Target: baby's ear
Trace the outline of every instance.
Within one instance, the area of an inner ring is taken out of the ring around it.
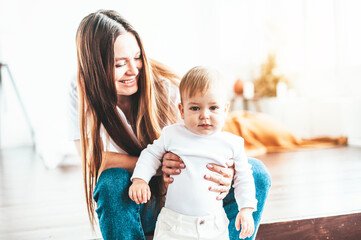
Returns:
[[[184,109],[182,103],[179,103],[178,106],[179,112],[180,110],[181,118],[184,119]]]

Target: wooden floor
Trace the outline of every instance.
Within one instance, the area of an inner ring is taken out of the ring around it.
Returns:
[[[35,156],[31,149],[28,148],[3,150],[0,162],[0,239],[13,240],[21,240],[63,239],[76,240],[95,238],[88,223],[84,197],[80,166],[60,168],[50,170],[45,168],[41,159]]]
[[[338,148],[303,150],[294,152],[274,153],[257,157],[263,161],[271,174],[272,186],[263,216],[263,222],[265,223],[326,216],[355,212],[361,212],[361,147],[336,147]]]
[[[43,239],[95,239],[98,235],[91,232],[87,218],[84,201],[80,166],[64,167],[51,170],[46,169],[39,158],[35,156],[29,148],[2,150],[0,161],[0,239],[12,240]],[[272,177],[272,185],[262,220],[263,225],[271,223],[338,215],[361,212],[361,147],[339,147],[337,148],[305,150],[294,152],[276,153],[264,155],[259,157],[266,165]]]

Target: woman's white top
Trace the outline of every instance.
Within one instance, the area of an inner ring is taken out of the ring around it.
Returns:
[[[235,161],[234,191],[235,197],[239,210],[246,207],[257,209],[257,201],[255,197],[255,186],[251,168],[244,150],[244,140],[240,137],[227,132],[220,132],[210,135],[198,135],[191,132],[182,124],[176,124],[164,128],[160,137],[142,151],[137,163],[131,179],[136,178],[140,178],[148,182],[155,174],[161,165],[161,161],[164,154],[169,151],[177,155],[182,159],[186,166],[179,175],[171,176],[175,179],[172,184],[169,184],[166,197],[165,207],[182,214],[196,216],[206,216],[218,211],[223,207],[223,201],[217,200],[218,192],[209,191],[209,187],[217,184],[203,178],[205,174],[215,174],[206,168],[207,163],[213,163],[225,166],[225,162],[231,158]]]

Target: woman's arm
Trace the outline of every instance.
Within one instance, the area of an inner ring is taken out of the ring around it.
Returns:
[[[130,155],[113,152],[104,152],[103,159],[99,172],[98,176],[100,176],[101,172],[109,168],[113,168],[115,167],[122,168],[126,170],[131,173],[134,171],[135,166],[138,159],[138,157],[130,156]],[[79,156],[81,156],[81,151],[80,140],[75,140],[74,142]]]
[[[100,177],[101,172],[109,168],[113,168],[115,167],[124,169],[131,173],[134,171],[135,166],[138,159],[138,157],[132,156],[125,154],[118,153],[112,152],[103,152],[103,158],[101,166],[99,170],[99,174],[98,174]]]
[[[218,200],[223,200],[227,195],[231,187],[232,182],[234,174],[234,164],[233,160],[229,160],[226,164],[227,164],[228,168],[214,164],[207,164],[207,168],[214,172],[218,173],[222,175],[222,177],[214,175],[210,175],[206,174],[203,178],[216,183],[220,186],[216,186],[209,189],[211,191],[219,192],[220,193],[217,197]],[[169,175],[176,175],[180,174],[181,170],[186,167],[184,163],[180,157],[168,151],[163,157],[162,169],[164,182],[168,183],[172,183],[174,179]]]

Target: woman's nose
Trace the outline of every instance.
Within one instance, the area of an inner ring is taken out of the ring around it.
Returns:
[[[139,72],[138,65],[136,61],[137,60],[132,59],[134,60],[130,60],[128,66],[128,74],[131,75],[137,75]]]

